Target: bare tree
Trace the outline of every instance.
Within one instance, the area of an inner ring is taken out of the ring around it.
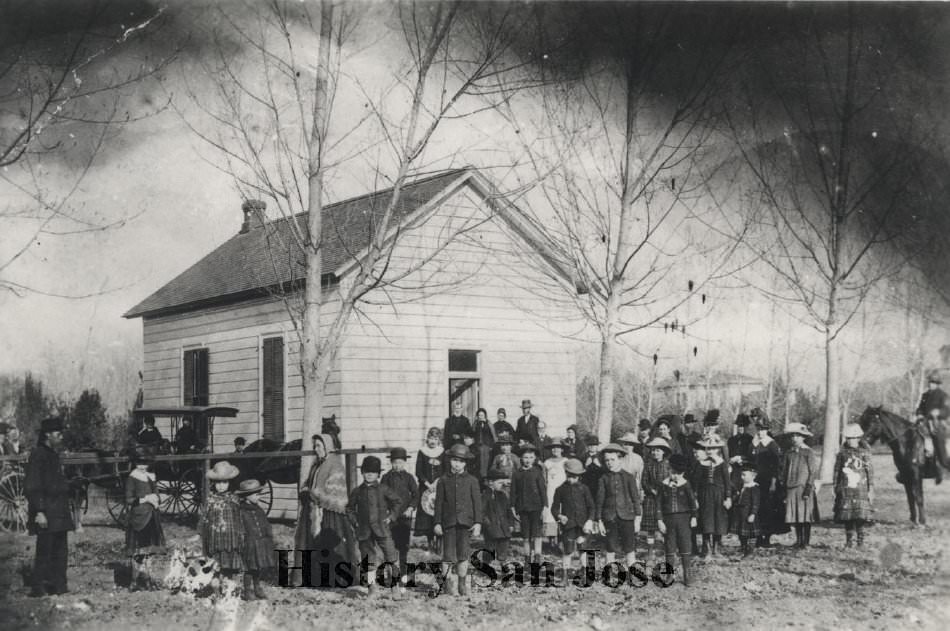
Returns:
[[[573,73],[565,72],[554,85],[540,90],[541,112],[532,107],[525,116],[514,104],[507,113],[523,142],[522,146],[540,182],[534,202],[536,221],[559,246],[559,255],[575,276],[573,283],[563,282],[558,288],[595,332],[600,348],[596,426],[602,441],[610,439],[619,366],[618,345],[627,335],[650,329],[690,337],[687,329],[706,312],[708,285],[723,274],[736,244],[712,242],[700,234],[706,223],[720,221],[719,210],[704,194],[710,175],[702,165],[712,142],[716,95],[729,57],[728,33],[710,27],[710,14],[691,8],[615,4],[585,11],[584,17],[556,15],[559,24],[568,24],[582,52],[588,48],[598,51]],[[689,303],[695,304],[690,315],[681,313]]]
[[[122,125],[154,114],[163,109],[163,104],[155,104],[135,114],[123,108],[125,94],[162,70],[176,54],[173,50],[151,62],[132,65],[115,62],[122,53],[144,35],[159,29],[164,8],[145,15],[118,10],[107,3],[95,2],[61,8],[64,14],[56,15],[37,3],[6,3],[0,10],[0,170],[0,182],[7,200],[0,212],[6,243],[0,253],[0,289],[18,296],[31,292],[72,298],[85,297],[33,286],[17,280],[15,265],[42,238],[56,238],[108,230],[126,223],[131,216],[102,219],[96,212],[73,202],[77,192],[106,145]]]
[[[729,123],[749,179],[743,203],[757,227],[744,241],[779,283],[759,288],[821,334],[824,342],[826,404],[821,478],[830,479],[839,442],[841,419],[840,336],[878,282],[897,270],[906,258],[895,253],[895,246],[914,220],[904,221],[903,211],[910,200],[921,155],[919,147],[926,135],[909,116],[899,115],[891,105],[906,87],[895,79],[909,64],[893,34],[899,30],[875,16],[868,18],[849,5],[832,14],[809,11],[790,21],[787,30],[772,49],[761,46],[751,54],[756,72],[747,82],[745,116],[731,117]],[[874,50],[887,51],[887,55],[869,54]]]
[[[432,167],[426,151],[446,121],[470,117],[492,107],[492,89],[514,66],[507,61],[511,14],[505,7],[468,7],[461,3],[399,3],[395,9],[395,34],[406,54],[405,62],[396,72],[392,82],[378,90],[346,68],[346,43],[357,27],[356,7],[342,10],[329,0],[321,0],[318,13],[312,14],[309,5],[275,1],[256,13],[256,21],[249,25],[222,15],[228,26],[253,53],[251,67],[240,66],[222,39],[216,66],[207,68],[219,98],[209,105],[195,90],[193,99],[213,118],[214,133],[192,128],[225,157],[224,170],[234,176],[245,196],[271,199],[288,231],[272,231],[271,260],[303,261],[304,273],[279,292],[299,337],[304,393],[303,438],[319,432],[326,384],[349,325],[369,300],[390,301],[392,292],[432,282],[432,273],[420,271],[450,244],[485,220],[465,221],[442,234],[432,248],[408,266],[393,264],[394,248],[407,237],[400,223],[403,188]],[[329,282],[321,260],[327,245],[353,242],[344,234],[329,234],[322,222],[329,174],[343,165],[370,174],[372,181],[389,184],[390,190],[372,216],[368,246],[349,252],[356,271],[346,283]],[[343,83],[365,103],[365,114],[352,118],[333,108]],[[437,160],[449,165],[457,147]],[[301,475],[306,475],[310,462],[302,460]],[[316,50],[315,63],[308,56]]]

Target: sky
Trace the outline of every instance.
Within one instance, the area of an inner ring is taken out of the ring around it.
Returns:
[[[250,2],[204,0],[47,2],[9,2],[0,18],[0,36],[16,42],[36,61],[61,54],[76,37],[75,27],[91,8],[100,11],[95,31],[99,53],[77,72],[87,87],[149,68],[155,73],[121,90],[116,112],[132,122],[108,128],[95,160],[80,180],[79,175],[103,126],[69,123],[56,128],[56,149],[35,157],[42,187],[55,199],[79,182],[69,201],[79,216],[110,228],[81,234],[40,235],[17,261],[0,273],[36,291],[0,291],[0,372],[21,374],[29,370],[48,376],[55,390],[77,394],[83,387],[100,387],[113,407],[132,395],[141,354],[141,321],[122,319],[122,314],[238,231],[241,223],[241,192],[220,154],[195,132],[214,135],[217,129],[200,106],[214,103],[213,84],[204,73],[225,54],[248,81],[255,82],[255,52],[230,26],[231,22],[250,32],[257,26]],[[393,4],[345,3],[344,8],[361,17],[347,45],[333,123],[338,134],[361,120],[371,99],[397,121],[404,112],[404,92],[388,91],[405,58],[395,25]],[[544,6],[549,27],[545,41],[525,37],[519,54],[556,76],[604,68],[630,34],[613,26],[618,3],[599,6],[557,3]],[[731,369],[761,370],[765,350],[790,334],[786,325],[774,330],[770,303],[759,294],[718,292],[719,307],[697,329],[716,347],[715,356]],[[897,89],[891,108],[905,109],[911,117],[939,118],[948,75],[950,9],[928,7],[894,22],[891,30],[915,32],[923,21],[931,24],[941,45],[912,47],[901,54],[937,77],[926,94],[907,94]],[[489,116],[452,122],[434,142],[430,154],[433,166],[448,167],[465,162],[487,167],[507,164],[516,141],[503,118]],[[706,17],[686,16],[676,45],[695,60],[703,33],[737,33],[739,50],[763,38],[782,41],[788,15],[802,12],[802,4],[762,5],[745,3],[728,7],[723,29],[711,29]],[[330,181],[329,198],[338,199],[372,190],[374,181],[368,166],[383,151],[366,130],[349,141],[369,147],[365,155],[336,170]],[[0,260],[19,247],[34,225],[8,215],[30,205],[8,182],[0,181]],[[811,383],[817,384],[820,368],[819,340],[805,328],[794,326],[791,335],[807,361]],[[679,85],[672,71],[645,78],[644,85],[661,102]],[[104,115],[112,105],[111,94],[89,96],[77,109],[89,115]],[[292,19],[302,59],[314,56],[314,42],[300,19]],[[640,350],[662,347],[675,356],[677,343],[649,339],[651,332],[632,341]],[[513,185],[520,176],[504,167],[488,171],[501,185]],[[0,125],[12,130],[17,122],[15,109],[0,103]],[[781,78],[787,70],[773,48],[767,61]],[[713,50],[734,43],[719,35],[702,41]],[[841,16],[819,13],[833,31]]]

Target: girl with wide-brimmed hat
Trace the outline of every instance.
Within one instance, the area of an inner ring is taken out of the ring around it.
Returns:
[[[817,459],[812,449],[805,444],[805,438],[812,436],[811,431],[802,423],[793,422],[786,425],[784,433],[792,438],[793,446],[785,453],[782,479],[785,490],[785,521],[794,527],[796,534],[796,547],[805,548],[810,544],[811,525],[816,519],[817,500],[816,495],[819,482],[819,472]]]
[[[198,524],[198,531],[201,537],[205,556],[213,558],[218,562],[223,575],[232,578],[246,569],[243,557],[245,534],[237,498],[232,492],[233,481],[241,474],[238,468],[226,461],[219,461],[206,474],[211,484],[211,492],[205,505],[201,511]]]
[[[725,443],[718,434],[712,433],[705,436],[700,443],[705,455],[698,463],[698,470],[696,474],[696,491],[700,507],[699,516],[699,525],[703,540],[702,556],[722,557],[721,546],[722,536],[728,532],[729,525],[728,512],[731,507],[731,484],[728,464],[722,454]]]
[[[272,530],[267,518],[266,513],[260,505],[261,494],[264,488],[257,479],[249,479],[241,482],[239,487],[235,492],[240,501],[240,514],[244,532],[244,545],[242,553],[246,568],[243,584],[243,596],[244,600],[268,599],[260,581],[261,574],[275,567],[274,544]]]
[[[860,443],[864,432],[858,424],[850,424],[843,429],[844,442],[836,458],[833,481],[834,495],[834,519],[845,526],[846,539],[845,548],[851,548],[855,542],[860,549],[864,544],[864,525],[871,518],[873,491],[873,471],[870,448]]]

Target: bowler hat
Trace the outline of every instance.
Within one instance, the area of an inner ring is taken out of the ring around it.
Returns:
[[[619,445],[615,443],[609,443],[601,449],[601,453],[607,453],[614,452],[623,455],[627,452]]]
[[[703,420],[703,426],[713,426],[719,424],[720,411],[717,409],[710,409],[706,414]]]
[[[234,493],[238,495],[250,495],[260,491],[264,488],[258,480],[254,479],[248,479],[241,482],[238,489]]]
[[[508,479],[508,475],[502,470],[497,468],[493,468],[488,471],[488,476],[487,476],[489,480],[495,480]]]
[[[756,472],[757,470],[755,464],[752,460],[748,459],[743,459],[740,465],[741,471],[749,471]]]
[[[521,408],[523,409],[532,407],[532,403],[530,399],[523,399],[521,403]]]
[[[628,431],[616,440],[618,444],[639,444],[639,437],[633,432]]]
[[[379,458],[375,456],[368,456],[361,462],[361,473],[381,473],[381,462]]]
[[[401,447],[396,447],[390,450],[389,460],[397,460],[395,459],[407,460],[409,457],[405,448]]]
[[[236,478],[240,473],[239,469],[226,461],[220,461],[215,464],[213,468],[206,473],[207,477],[213,481],[227,481]]]
[[[450,448],[446,453],[451,460],[452,458],[466,460],[474,458],[474,457],[467,446],[461,443],[457,443]]]
[[[685,473],[688,467],[688,460],[683,454],[673,454],[669,460],[671,470],[675,473]]]
[[[590,434],[592,435],[587,436],[584,441],[587,446],[596,446],[600,445],[600,441],[599,437],[595,434]]]
[[[564,466],[566,473],[570,475],[580,475],[585,472],[585,468],[583,464],[579,459],[571,458],[567,460]]]
[[[47,433],[59,431],[63,431],[63,422],[61,418],[57,417],[50,417],[42,420],[40,430]]]
[[[941,376],[937,373],[932,373],[928,378],[928,383],[942,384]]]
[[[646,447],[650,449],[657,448],[665,450],[667,454],[671,453],[672,449],[667,440],[661,437],[654,437],[646,443]]]
[[[641,431],[647,431],[652,429],[652,422],[646,418],[641,418],[638,423],[638,429]]]
[[[807,437],[813,436],[812,432],[802,423],[793,422],[787,424],[784,429],[784,434],[791,435],[798,434]]]
[[[847,424],[842,433],[843,438],[861,438],[865,435],[862,429],[857,423]]]
[[[751,424],[752,422],[749,416],[741,413],[737,415],[734,425],[738,427],[745,427]]]
[[[692,423],[696,420],[694,415],[690,413],[687,413],[683,418],[683,425]]]

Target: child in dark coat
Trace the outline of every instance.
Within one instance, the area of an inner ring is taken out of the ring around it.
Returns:
[[[680,558],[682,566],[682,577],[684,586],[689,586],[691,578],[690,567],[693,543],[692,528],[696,527],[697,521],[696,515],[699,505],[690,483],[684,478],[688,468],[688,458],[680,454],[670,456],[670,476],[663,480],[659,487],[657,507],[659,531],[663,533],[667,563],[674,569],[677,553]]]
[[[598,523],[598,529],[606,538],[607,546],[606,563],[613,563],[617,552],[624,552],[624,566],[631,567],[636,561],[636,536],[640,529],[642,516],[641,497],[635,476],[622,468],[621,459],[626,452],[621,446],[612,443],[605,446],[601,452],[607,471],[600,479],[595,502],[595,519]]]
[[[158,509],[159,499],[157,493],[156,474],[147,470],[154,459],[145,447],[137,446],[132,456],[133,469],[125,481],[125,500],[129,510],[129,518],[126,533],[126,550],[131,558],[131,576],[130,591],[136,591],[144,586],[152,587],[149,568],[151,555],[164,551],[165,540]]]
[[[511,482],[511,500],[512,510],[520,520],[522,537],[525,543],[525,556],[531,561],[535,558],[540,560],[543,534],[542,512],[548,504],[544,470],[536,465],[539,449],[531,443],[522,446],[521,455],[522,466],[513,472]]]
[[[391,468],[382,478],[382,485],[388,488],[398,496],[406,508],[404,512],[399,514],[391,525],[391,532],[395,547],[399,555],[400,569],[402,576],[406,577],[409,550],[411,538],[412,516],[412,508],[418,500],[418,487],[414,478],[406,469],[406,464],[408,457],[406,449],[397,447],[391,450],[390,456]]]
[[[503,488],[508,485],[508,476],[504,470],[492,468],[488,474],[488,486],[482,495],[483,513],[482,533],[484,537],[486,549],[492,552],[494,559],[504,562],[507,558],[512,529],[512,519],[509,499]]]
[[[722,453],[725,443],[719,435],[711,432],[703,440],[701,444],[705,451],[705,457],[699,463],[696,481],[696,492],[700,507],[699,523],[703,537],[703,555],[711,554],[713,558],[722,558],[721,545],[722,536],[728,532],[728,513],[732,504],[729,465]]]
[[[243,555],[245,566],[243,596],[244,600],[267,599],[267,595],[260,582],[261,574],[275,567],[274,541],[271,526],[267,519],[266,514],[259,504],[263,488],[257,479],[249,479],[242,482],[235,493],[240,499],[240,514],[245,533]]]
[[[442,570],[447,582],[448,594],[468,596],[469,591],[467,576],[471,551],[470,538],[480,536],[482,520],[482,500],[477,479],[466,471],[467,462],[474,458],[466,445],[460,443],[452,446],[446,453],[449,459],[450,471],[440,478],[436,490],[434,531],[436,535],[442,537]],[[455,575],[450,574],[454,563]]]
[[[593,497],[588,488],[580,482],[580,477],[584,472],[583,464],[575,458],[569,458],[565,464],[567,480],[556,489],[551,509],[552,514],[559,525],[562,551],[562,562],[565,586],[568,582],[574,553],[579,551],[578,546],[585,542],[584,534],[593,531],[593,520],[595,508]],[[586,562],[584,556],[580,555],[581,566]]]
[[[392,537],[390,526],[398,516],[403,514],[407,507],[402,498],[389,488],[380,483],[381,462],[376,456],[367,456],[360,465],[364,482],[351,493],[347,507],[347,513],[355,528],[361,557],[367,558],[370,563],[378,563],[377,549],[381,549],[384,562],[397,563],[398,557]],[[374,595],[377,589],[376,580],[369,580],[369,594]]]
[[[758,524],[758,516],[761,498],[759,486],[756,482],[757,473],[755,463],[746,460],[741,466],[741,486],[738,492],[733,508],[733,534],[738,535],[743,559],[748,557],[754,553],[756,541],[760,535]]]

